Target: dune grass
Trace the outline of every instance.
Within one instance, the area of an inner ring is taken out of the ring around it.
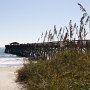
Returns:
[[[74,50],[67,50],[62,53],[60,53],[56,54],[56,59],[54,60],[40,60],[36,63],[30,63],[23,65],[25,66],[21,68],[23,69],[18,70],[18,74],[17,79],[19,82],[23,82],[27,89],[28,90],[90,90],[90,53],[84,53]]]
[[[64,33],[61,34],[61,30],[63,29],[60,29],[60,35],[59,35],[61,39],[59,41],[62,39],[63,42],[68,42],[68,40],[73,41],[77,39],[81,41],[81,43],[77,44],[78,45],[74,48],[73,49],[71,43],[69,47],[70,48],[65,47],[63,51],[57,50],[55,54],[52,56],[50,60],[43,60],[41,59],[36,62],[38,63],[33,63],[33,61],[29,60],[31,61],[27,64],[24,64],[24,65],[21,69],[16,72],[18,72],[17,77],[17,81],[22,82],[26,88],[28,90],[90,90],[90,51],[88,46],[88,48],[82,47],[82,40],[85,40],[87,33],[85,27],[90,20],[89,21],[90,15],[89,17],[86,11],[81,4],[78,3],[78,4],[80,7],[80,9],[83,13],[83,15],[80,20],[80,25],[78,29],[78,25],[77,27],[76,22],[73,26],[71,20],[70,20],[69,24],[69,28],[65,27],[66,29],[65,36],[63,36]],[[48,34],[50,40],[51,42],[52,36],[53,35],[50,30],[49,36]],[[54,27],[54,34],[58,34],[56,32],[56,27]],[[75,39],[73,36],[76,36],[77,34],[78,38],[75,37]],[[47,34],[45,34],[44,39],[45,39]],[[75,35],[74,34],[74,29],[75,31]],[[85,19],[87,20],[84,20]]]

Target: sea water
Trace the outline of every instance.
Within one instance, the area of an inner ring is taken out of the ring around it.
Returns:
[[[6,48],[1,48],[0,46],[0,67],[6,67],[17,66],[23,64],[23,58],[21,57],[15,56],[17,55],[8,54],[4,53],[5,49]]]

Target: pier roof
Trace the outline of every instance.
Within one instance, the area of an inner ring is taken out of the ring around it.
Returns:
[[[10,45],[19,45],[19,43],[17,42],[14,42],[10,43]]]

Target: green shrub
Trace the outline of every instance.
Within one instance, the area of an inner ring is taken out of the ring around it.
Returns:
[[[58,53],[56,54],[56,58],[53,60],[38,60],[37,63],[33,63],[25,64],[23,68],[19,70],[18,69],[18,73],[17,80],[20,82],[24,82],[26,86],[27,90],[89,90],[90,88],[90,55],[86,53],[84,53],[74,50],[67,50],[62,53]]]
[[[54,51],[56,54],[51,53],[50,57],[51,56],[52,56],[50,60],[37,60],[37,63],[33,63],[33,61],[29,63],[24,65],[21,69],[17,71],[18,73],[17,77],[17,81],[22,82],[23,82],[26,87],[27,90],[90,90],[90,60],[89,45],[87,44],[89,46],[84,46],[82,42],[84,40],[85,40],[87,33],[85,27],[90,20],[88,19],[89,17],[86,11],[81,4],[78,3],[78,4],[80,7],[80,9],[83,13],[83,15],[80,20],[80,26],[77,26],[76,23],[73,25],[71,19],[69,23],[69,28],[67,27],[66,26],[63,30],[61,27],[60,31],[60,34],[58,38],[60,38],[60,42],[62,40],[64,43],[64,48],[60,48],[60,50],[55,49]],[[49,35],[49,39],[52,39],[50,41],[54,40],[52,38],[52,35],[54,35],[57,33],[52,34],[50,30]],[[73,41],[77,40],[75,39],[78,39],[78,43],[73,45]],[[45,33],[44,40],[45,42],[46,35]],[[56,26],[54,26],[54,30],[56,30]],[[64,34],[64,29],[66,30]],[[70,43],[66,43],[69,41],[70,41]],[[84,51],[83,49],[88,49]],[[61,33],[62,30],[63,33]],[[78,38],[75,37],[77,36]]]

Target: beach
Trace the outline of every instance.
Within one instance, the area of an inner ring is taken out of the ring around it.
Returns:
[[[13,66],[11,67],[0,67],[0,90],[23,90],[22,87],[22,85],[17,82],[15,82],[16,80],[16,75],[17,73],[15,72],[23,66]]]

